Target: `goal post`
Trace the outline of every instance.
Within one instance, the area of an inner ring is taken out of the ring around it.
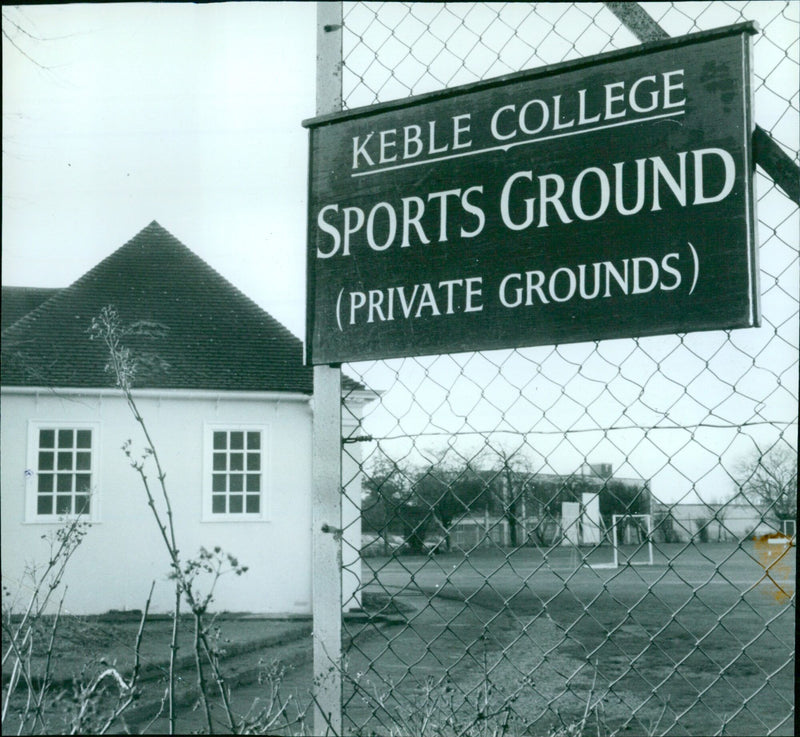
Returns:
[[[611,560],[605,559],[602,554],[584,562],[592,569],[616,569],[621,566],[632,565],[654,565],[652,514],[612,514],[610,527],[606,527],[601,520],[601,532],[602,540],[600,546],[596,547],[595,551],[611,549]]]
[[[652,516],[648,514],[614,514],[612,518],[611,537],[613,548],[613,567],[617,568],[621,565],[654,565],[653,548]]]

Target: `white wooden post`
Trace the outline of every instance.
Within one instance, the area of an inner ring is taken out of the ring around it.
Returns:
[[[313,427],[312,568],[313,661],[315,705],[313,726],[315,735],[342,735],[342,658],[341,654],[342,632],[341,533],[342,523],[341,480],[341,368],[332,366],[314,366]],[[342,8],[340,2],[317,2],[317,68],[316,113],[320,115],[341,110],[342,30]]]
[[[314,735],[341,735],[341,687],[342,597],[341,572],[342,550],[341,534],[342,524],[341,487],[341,369],[329,366],[316,366],[314,370],[312,536],[313,543],[312,582],[313,651],[315,707],[314,712]]]

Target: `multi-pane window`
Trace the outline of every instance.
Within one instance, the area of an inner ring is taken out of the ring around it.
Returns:
[[[211,515],[245,514],[262,515],[262,461],[263,439],[261,430],[225,430],[213,429],[212,437]]]
[[[91,507],[90,493],[92,486],[92,429],[85,428],[39,427],[36,464],[36,516],[43,516],[89,514]]]

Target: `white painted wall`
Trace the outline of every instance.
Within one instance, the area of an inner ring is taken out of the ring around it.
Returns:
[[[580,542],[580,529],[579,524],[580,508],[580,504],[576,502],[562,502],[562,513],[561,522],[563,537],[561,545],[579,546]]]
[[[590,493],[584,492],[582,496],[581,525],[582,545],[599,545],[601,541],[601,519],[599,503],[599,493]]]
[[[673,531],[682,542],[700,538],[698,522],[707,526],[709,542],[722,541],[742,540],[774,532],[780,529],[780,523],[770,515],[762,513],[751,504],[727,504],[710,506],[703,504],[678,504],[670,506],[657,506],[655,511],[659,514],[671,513],[673,521]]]
[[[279,614],[310,614],[311,585],[311,413],[307,399],[288,400],[237,398],[235,393],[220,393],[217,397],[189,398],[186,393],[164,393],[138,400],[161,458],[174,511],[178,541],[183,558],[193,557],[201,546],[218,547],[235,555],[250,570],[241,577],[230,575],[219,580],[212,609]],[[142,434],[121,397],[105,395],[61,395],[45,390],[34,396],[3,391],[0,419],[2,466],[2,574],[4,585],[24,599],[26,594],[25,568],[47,561],[48,547],[42,536],[54,532],[58,525],[25,522],[25,483],[26,471],[29,420],[99,422],[96,500],[99,504],[99,516],[70,563],[65,579],[68,589],[64,610],[78,614],[143,608],[151,580],[157,581],[151,611],[169,612],[174,596],[166,551],[148,507],[142,485],[120,448],[129,437],[139,452],[144,446]],[[204,463],[203,438],[205,423],[263,423],[269,427],[267,500],[269,516],[263,521],[231,522],[201,522]],[[154,470],[150,482],[157,488]]]

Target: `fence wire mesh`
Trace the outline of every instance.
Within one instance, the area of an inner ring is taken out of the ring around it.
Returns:
[[[343,714],[346,733],[431,734],[792,734],[794,727],[794,614],[798,353],[798,206],[759,168],[755,174],[763,325],[757,328],[351,364],[343,371],[380,395],[357,415],[343,402],[346,530],[343,545],[345,672]],[[381,102],[638,44],[636,35],[604,3],[345,3],[343,97],[346,108]],[[798,156],[798,3],[684,2],[641,5],[671,37],[754,19],[761,31],[754,41],[755,120],[796,164]]]

